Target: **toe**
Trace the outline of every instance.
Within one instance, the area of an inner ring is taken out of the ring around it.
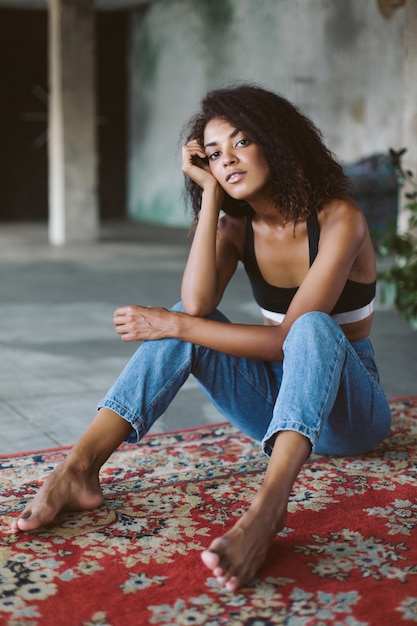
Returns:
[[[40,525],[35,519],[19,517],[17,521],[16,522],[17,530],[22,531],[27,531],[36,529]]]
[[[229,577],[224,575],[220,576],[216,576],[217,580],[217,581],[221,586],[225,586],[229,579]]]
[[[31,516],[31,511],[28,509],[23,510],[16,519],[14,519],[11,525],[11,528],[13,532],[18,532],[25,529],[24,527],[25,525],[26,520],[28,520]]]
[[[217,567],[213,569],[213,573],[215,577],[220,578],[225,576],[225,572],[223,568],[219,567]]]
[[[219,567],[220,559],[219,555],[214,552],[210,550],[206,550],[201,553],[201,558],[204,564],[210,569],[214,571],[220,569]]]
[[[227,590],[231,592],[235,592],[238,589],[239,585],[239,580],[237,577],[233,576],[226,582],[225,586]]]
[[[14,520],[11,525],[11,527],[10,527],[12,532],[17,532],[21,529],[19,529],[17,520]]]

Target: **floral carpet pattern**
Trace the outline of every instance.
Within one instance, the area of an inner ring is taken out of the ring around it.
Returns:
[[[257,444],[226,424],[148,437],[138,446],[122,445],[101,471],[106,504],[94,511],[62,514],[52,526],[36,532],[13,534],[9,530],[13,517],[32,498],[47,475],[66,453],[63,449],[0,457],[0,624],[10,626],[85,626],[200,625],[254,626],[282,624],[288,626],[392,626],[417,624],[417,397],[391,401],[393,423],[390,435],[376,450],[357,458],[312,456],[301,473],[292,493],[286,529],[278,535],[266,562],[253,584],[233,594],[222,589],[202,564],[199,553],[216,537],[224,533],[243,513],[262,480],[267,461]]]

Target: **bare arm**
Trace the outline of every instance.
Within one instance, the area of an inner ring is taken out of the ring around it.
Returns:
[[[181,295],[184,308],[187,313],[194,316],[202,316],[210,314],[220,302],[225,288],[236,268],[238,260],[235,248],[227,236],[226,231],[219,223],[219,214],[224,194],[220,186],[209,170],[208,166],[204,160],[206,156],[201,146],[195,141],[191,141],[183,149],[182,171],[203,188],[201,209],[199,219],[182,280]]]
[[[115,312],[114,321],[117,331],[124,341],[150,340],[172,337],[198,344],[234,355],[265,360],[277,361],[283,358],[282,346],[292,324],[296,318],[308,311],[321,311],[329,313],[336,302],[351,271],[354,262],[364,242],[366,235],[366,228],[362,214],[341,204],[326,221],[322,229],[319,253],[293,300],[283,323],[276,326],[269,326],[238,324],[227,324],[176,312],[170,312],[162,308],[134,306],[122,307]]]
[[[321,228],[319,252],[295,296],[282,324],[285,336],[293,323],[301,314],[310,311],[321,311],[329,314],[334,307],[351,273],[355,262],[364,248],[370,241],[364,216],[354,202],[348,199],[334,201],[327,216],[325,210],[323,223]],[[372,255],[372,259],[367,256],[367,264],[369,276],[360,278],[365,282],[371,282],[375,279],[374,256],[372,244],[364,255]]]
[[[175,338],[194,343],[237,356],[270,360],[282,360],[281,348],[282,344],[280,326],[271,326],[222,323],[205,318],[192,316],[185,313],[172,312],[160,307],[145,307],[135,305],[117,308],[114,317],[114,321],[117,333],[121,335],[123,341],[151,340],[169,338]]]

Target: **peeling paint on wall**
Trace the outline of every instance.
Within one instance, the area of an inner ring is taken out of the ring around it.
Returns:
[[[227,49],[228,43],[227,39],[230,34],[230,28],[234,18],[233,6],[231,0],[200,0],[196,3],[195,0],[186,0],[190,6],[190,10],[194,10],[200,18],[200,35],[199,39],[206,64],[207,85],[216,84],[219,71],[219,53],[223,52]]]
[[[356,10],[358,3],[354,0],[336,0],[328,4],[328,15],[325,21],[325,33],[329,48],[333,50],[348,50],[356,46],[361,36],[366,25],[360,17],[361,12]]]
[[[352,118],[358,123],[363,123],[365,116],[365,101],[364,97],[359,97],[351,102],[350,106],[350,110]]]

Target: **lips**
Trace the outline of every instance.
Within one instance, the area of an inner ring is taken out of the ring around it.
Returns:
[[[234,170],[230,172],[226,175],[226,179],[225,179],[227,183],[234,184],[241,181],[242,180],[246,173],[246,172],[238,170]]]

